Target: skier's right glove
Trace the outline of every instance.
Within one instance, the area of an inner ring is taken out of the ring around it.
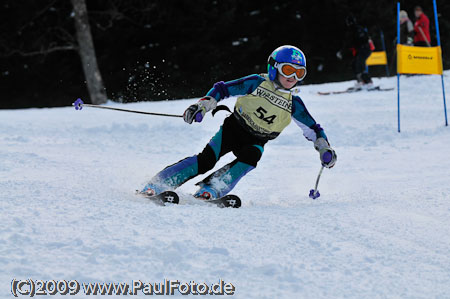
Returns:
[[[196,122],[200,122],[204,119],[203,118],[206,113],[207,112],[216,108],[217,104],[217,100],[209,96],[206,96],[198,101],[197,103],[190,106],[186,109],[183,115],[183,117],[184,121],[190,124],[195,120]]]
[[[319,152],[322,165],[327,168],[332,168],[335,164],[337,160],[337,156],[335,152],[330,146],[328,142],[328,141],[323,138],[318,138],[314,143],[314,145],[315,149]]]

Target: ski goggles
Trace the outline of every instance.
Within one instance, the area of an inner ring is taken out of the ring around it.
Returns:
[[[288,78],[294,77],[299,81],[303,79],[306,75],[306,67],[293,64],[289,63],[277,63],[276,67],[280,74],[285,77]]]

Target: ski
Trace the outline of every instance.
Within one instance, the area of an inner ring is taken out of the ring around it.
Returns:
[[[137,195],[144,197],[154,202],[159,205],[164,206],[168,203],[177,204],[179,203],[179,198],[178,194],[172,191],[165,191],[159,194],[154,196],[150,196],[140,192],[136,191]],[[235,195],[226,195],[220,198],[208,200],[201,200],[204,202],[209,204],[213,204],[221,208],[226,208],[228,207],[237,208],[241,207],[241,201],[239,197]]]
[[[151,196],[145,194],[137,191],[136,194],[144,197],[160,205],[165,206],[166,203],[177,204],[179,203],[179,197],[175,192],[171,191],[165,191],[157,195]]]
[[[217,199],[205,200],[203,201],[209,204],[213,204],[216,205],[221,208],[226,208],[228,207],[237,208],[241,207],[241,201],[239,197],[238,196],[229,194]]]
[[[370,89],[358,89],[350,88],[346,90],[340,91],[321,92],[318,92],[319,95],[325,95],[338,94],[353,93],[363,91],[390,91],[395,89],[393,88],[382,88],[379,86],[377,86]]]

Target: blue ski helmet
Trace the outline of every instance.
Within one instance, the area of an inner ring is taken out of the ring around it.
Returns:
[[[272,81],[276,80],[277,76],[277,68],[275,67],[275,63],[290,63],[302,66],[306,68],[306,58],[303,52],[298,48],[294,46],[289,45],[285,45],[279,47],[272,52],[268,59],[268,71],[269,79]]]

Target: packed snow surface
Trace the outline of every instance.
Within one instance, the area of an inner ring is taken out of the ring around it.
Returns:
[[[56,280],[76,280],[80,282],[161,282],[165,279],[212,284],[221,280],[234,284],[237,298],[450,298],[450,127],[445,127],[440,76],[401,77],[401,107],[402,133],[397,132],[397,90],[321,96],[316,92],[347,89],[353,82],[304,86],[300,95],[314,118],[323,127],[339,157],[334,169],[324,171],[319,186],[321,197],[315,201],[307,197],[320,169],[319,156],[294,122],[275,140],[266,145],[264,154],[257,168],[244,177],[232,192],[242,197],[243,205],[240,209],[221,209],[193,200],[189,194],[195,191],[196,178],[178,189],[181,195],[180,205],[162,207],[134,194],[159,170],[183,158],[200,152],[219,127],[227,113],[221,111],[213,118],[209,114],[201,124],[188,125],[180,118],[159,117],[89,108],[76,112],[73,107],[0,111],[0,297],[10,297],[11,280],[15,279]],[[108,103],[113,107],[179,114],[197,99],[126,104]],[[395,77],[374,80],[383,87],[395,87]],[[233,156],[225,156],[215,168],[233,160]],[[222,102],[232,107],[236,98],[229,98]],[[446,77],[446,88],[450,92],[450,82]]]

